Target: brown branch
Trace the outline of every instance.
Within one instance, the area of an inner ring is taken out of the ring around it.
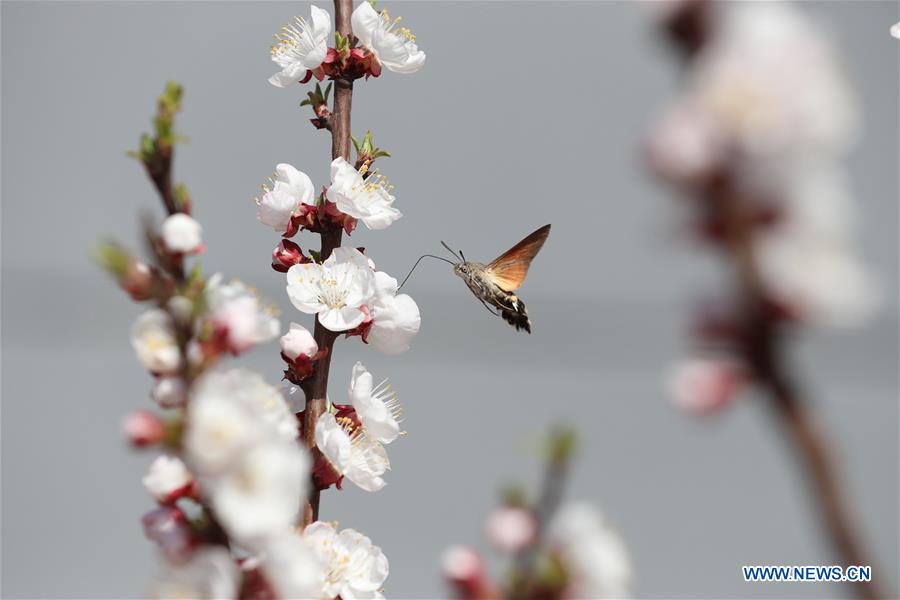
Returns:
[[[782,356],[783,344],[779,333],[777,317],[773,316],[760,275],[754,251],[755,220],[750,213],[752,202],[740,194],[728,168],[721,168],[698,193],[713,222],[722,224],[724,249],[733,264],[741,305],[740,325],[744,335],[739,349],[752,372],[756,382],[764,391],[805,472],[820,519],[834,548],[844,565],[872,565],[871,558],[864,551],[837,473],[838,469],[831,450],[834,444],[822,429]],[[713,27],[715,4],[706,0],[692,0],[677,11],[666,25],[666,32],[681,49],[687,65],[708,42]],[[884,589],[874,582],[854,582],[860,598],[886,598]],[[873,567],[874,574],[881,572]]]
[[[746,209],[749,203],[735,190],[731,177],[726,173],[715,180],[707,191],[706,201],[724,226],[726,250],[731,256],[743,304],[741,318],[745,334],[741,350],[757,384],[766,391],[768,400],[804,470],[819,517],[832,545],[844,567],[851,566],[872,565],[871,558],[864,550],[839,478],[837,465],[830,449],[834,446],[806,401],[798,383],[793,379],[782,352],[783,346],[776,319],[769,308],[753,250],[754,220]],[[879,584],[873,582],[853,582],[860,598],[887,598]],[[873,566],[873,573],[880,572]]]
[[[317,362],[316,368],[312,376],[303,387],[306,397],[304,416],[304,429],[306,433],[306,442],[315,459],[322,455],[315,445],[315,428],[318,418],[326,409],[328,379],[334,343],[338,335],[325,328],[317,319],[314,330],[314,337],[320,349],[327,349],[327,355]],[[352,97],[352,80],[339,78],[335,82],[335,88],[332,115],[332,159],[341,156],[349,160],[351,103]],[[344,36],[350,37],[351,32],[352,0],[334,0],[336,30]],[[320,259],[325,260],[335,248],[341,245],[342,231],[339,227],[322,231]],[[304,527],[318,519],[320,495],[319,490],[314,486],[308,502],[304,508],[303,523]]]
[[[154,184],[169,215],[179,212],[177,198],[172,180],[171,169],[173,154],[173,148],[170,146],[164,147],[157,143],[157,147],[156,154],[150,160],[146,160],[144,163],[148,176]]]

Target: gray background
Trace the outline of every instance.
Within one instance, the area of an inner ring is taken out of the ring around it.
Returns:
[[[798,471],[764,405],[749,398],[703,423],[675,412],[662,392],[661,373],[685,348],[684,328],[692,292],[710,271],[707,261],[676,244],[671,228],[677,205],[644,174],[637,158],[638,139],[675,85],[675,63],[654,37],[647,13],[639,3],[440,3],[391,5],[415,31],[429,59],[424,70],[414,76],[385,75],[356,87],[352,130],[374,129],[376,141],[395,154],[381,165],[393,181],[404,218],[383,234],[360,229],[351,242],[366,246],[381,268],[401,276],[421,252],[438,250],[442,238],[477,259],[489,259],[540,224],[553,222],[553,233],[522,292],[535,324],[530,338],[488,315],[443,263],[425,264],[409,285],[424,315],[414,351],[394,360],[352,341],[337,348],[332,394],[340,401],[353,361],[363,359],[377,376],[390,374],[406,405],[408,436],[390,447],[393,467],[386,490],[371,496],[352,487],[323,495],[323,518],[361,529],[386,551],[392,566],[386,592],[395,598],[445,595],[436,562],[442,549],[457,541],[483,545],[482,520],[504,482],[537,482],[536,436],[554,422],[578,422],[585,442],[568,497],[597,501],[626,538],[636,566],[638,595],[649,597],[843,596],[850,589],[812,585],[749,585],[741,581],[741,564],[831,564]],[[251,198],[277,162],[292,162],[321,184],[328,178],[329,137],[310,128],[300,86],[285,91],[268,86],[270,35],[294,13],[309,14],[306,3],[2,3],[2,595],[9,597],[127,597],[141,594],[154,568],[153,549],[142,537],[138,519],[152,504],[138,481],[152,456],[130,452],[121,441],[118,423],[127,412],[147,405],[148,378],[128,347],[128,328],[138,312],[88,259],[89,246],[102,235],[135,241],[137,210],[158,210],[156,198],[138,165],[123,155],[148,127],[155,97],[169,77],[187,86],[180,130],[192,138],[177,155],[177,177],[189,185],[208,245],[203,268],[242,278],[282,305],[285,328],[291,317],[308,324],[287,302],[281,277],[266,266],[277,237],[256,222]],[[798,342],[794,356],[838,445],[856,510],[883,569],[874,576],[898,580],[898,358],[897,287],[898,43],[886,33],[899,16],[896,2],[808,3],[802,7],[833,29],[862,96],[868,126],[850,162],[863,213],[862,247],[884,280],[888,301],[880,319],[853,333],[816,333]],[[276,381],[281,367],[274,343],[241,360]]]

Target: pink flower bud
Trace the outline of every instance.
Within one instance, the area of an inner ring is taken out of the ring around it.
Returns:
[[[156,274],[146,263],[135,260],[128,265],[119,282],[121,286],[129,295],[134,301],[143,301],[151,298],[156,290]]]
[[[303,355],[310,357],[314,356],[318,351],[318,347],[311,333],[304,327],[296,323],[291,323],[289,331],[280,338],[281,349],[282,353],[292,361]]]
[[[480,600],[498,597],[486,575],[485,563],[479,553],[474,549],[468,546],[457,545],[449,548],[443,553],[441,560],[442,574],[456,591],[459,598],[470,600]]]
[[[529,546],[535,539],[537,531],[537,522],[532,512],[522,507],[503,506],[492,511],[488,516],[485,526],[486,534],[490,542],[500,551],[512,554],[519,552]]]
[[[145,410],[139,410],[132,413],[125,418],[123,422],[123,430],[130,443],[136,447],[144,447],[158,443],[165,437],[166,431],[165,425],[157,416],[150,412]]]
[[[673,400],[678,407],[688,412],[696,414],[709,414],[727,405],[746,382],[748,377],[744,365],[733,359],[717,357],[718,358],[692,358],[683,360],[673,368],[668,377],[667,386]]]
[[[145,536],[158,544],[161,550],[170,561],[177,562],[185,560],[199,543],[196,535],[187,521],[186,515],[179,509],[175,507],[161,507],[144,515],[141,520],[144,530]]]
[[[286,239],[282,239],[278,246],[272,251],[272,266],[276,271],[286,273],[290,267],[296,264],[302,264],[310,262],[308,257],[304,255],[301,248],[295,243]]]

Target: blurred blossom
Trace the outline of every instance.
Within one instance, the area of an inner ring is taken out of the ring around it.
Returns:
[[[890,30],[891,35],[896,38],[900,38],[900,22],[897,22],[899,23],[893,25]]]
[[[125,418],[122,425],[124,434],[132,445],[138,447],[142,447],[152,445],[162,441],[166,434],[166,429],[165,425],[157,416],[150,412],[145,410],[139,410],[132,413]]]
[[[161,227],[162,240],[167,250],[174,253],[182,253],[186,254],[199,252],[203,250],[202,233],[202,227],[195,219],[184,213],[176,213],[166,218]]]
[[[258,548],[270,537],[290,530],[297,518],[303,501],[307,496],[310,466],[311,462],[305,449],[295,443],[275,439],[259,444],[244,454],[223,473],[207,478],[204,490],[211,498],[212,505],[221,523],[231,537],[248,548]]]
[[[708,199],[709,188],[726,175],[733,188],[723,197],[720,192],[714,201],[751,205],[750,215],[762,225],[753,230],[759,273],[769,300],[793,318],[815,325],[857,325],[871,315],[879,304],[879,289],[857,253],[854,241],[855,206],[841,160],[857,137],[860,120],[856,98],[827,39],[799,9],[782,2],[754,2],[708,5],[707,17],[716,21],[702,47],[688,64],[685,86],[649,136],[646,146],[650,166],[668,181]],[[710,211],[705,229],[715,231],[723,226]]]
[[[486,534],[488,539],[494,547],[503,552],[512,554],[520,552],[531,544],[536,538],[538,522],[533,513],[526,508],[515,506],[503,506],[495,509],[488,515],[485,526]]]
[[[414,300],[407,294],[397,294],[398,288],[397,280],[383,272],[379,271],[374,273],[374,296],[369,306],[372,322],[365,339],[379,350],[389,355],[399,354],[407,350],[420,329],[421,319],[418,307]]]
[[[310,357],[314,356],[318,351],[318,347],[311,333],[304,326],[291,322],[289,331],[284,335],[280,339],[281,350],[284,355],[293,360],[302,354]]]
[[[281,163],[276,166],[272,190],[265,189],[265,193],[258,201],[258,220],[265,225],[272,227],[278,234],[285,234],[288,230],[291,218],[302,205],[314,206],[315,188],[309,176],[289,164]]]
[[[184,405],[187,395],[187,389],[183,379],[176,376],[164,376],[157,378],[151,390],[151,398],[155,402],[162,408],[175,408]]]
[[[273,316],[274,307],[264,306],[255,292],[239,281],[235,280],[227,284],[222,283],[222,274],[216,274],[208,280],[205,290],[205,297],[209,319],[224,335],[227,350],[234,353],[242,352],[258,344],[266,342],[278,336],[280,329],[279,320]]]
[[[274,536],[267,540],[262,551],[260,567],[267,581],[272,587],[279,598],[307,598],[312,599],[325,598],[325,567],[313,547],[311,542],[297,533],[290,531]]]
[[[166,302],[166,306],[176,323],[181,326],[186,326],[192,323],[194,309],[194,302],[188,297],[181,295],[174,295]]]
[[[362,489],[372,492],[382,489],[386,484],[382,476],[390,467],[386,451],[378,441],[368,438],[360,427],[352,432],[348,431],[352,426],[345,417],[340,424],[333,413],[324,413],[318,419],[315,430],[316,445],[338,474],[346,477]]]
[[[155,374],[170,374],[179,370],[182,365],[182,357],[178,345],[174,327],[170,315],[161,309],[151,309],[139,316],[133,325],[131,331],[131,342],[139,360],[146,369]]]
[[[200,542],[199,537],[189,522],[184,512],[176,506],[161,506],[143,515],[141,521],[146,538],[156,543],[166,559],[174,563],[182,563],[190,556]]]
[[[368,1],[362,1],[352,13],[352,31],[358,38],[361,46],[371,51],[379,62],[390,71],[405,74],[414,73],[423,66],[426,58],[425,53],[419,50],[416,44],[416,38],[408,28],[397,26],[401,18],[391,20],[386,10],[378,13]]]
[[[299,434],[297,421],[280,392],[268,384],[258,375],[246,370],[233,368],[208,372],[195,383],[188,409],[188,423],[184,442],[188,461],[197,472],[203,493],[210,501],[222,525],[231,537],[248,548],[259,548],[269,537],[291,529],[299,513],[300,504],[307,495],[311,458],[297,442]]]
[[[369,171],[368,162],[358,169],[342,157],[338,157],[331,164],[331,184],[326,193],[327,199],[335,204],[340,211],[363,222],[369,229],[378,230],[384,229],[403,215],[392,205],[396,198],[388,192],[391,187],[382,175],[376,171]]]
[[[876,311],[880,303],[880,294],[867,269],[855,256],[849,244],[805,235],[788,228],[763,237],[757,244],[758,267],[771,295],[787,306],[807,322],[836,327],[853,327],[861,325]]]
[[[256,445],[268,441],[294,442],[299,436],[296,419],[278,390],[267,384],[258,374],[242,369],[233,368],[212,371],[204,375],[195,383],[188,409],[188,422],[184,442],[189,462],[201,476],[219,474],[236,464],[241,456]]]
[[[747,378],[745,368],[737,360],[721,357],[713,358],[691,358],[683,360],[672,368],[667,381],[668,392],[678,408],[694,414],[708,414],[727,405],[740,390]]]
[[[557,552],[568,578],[566,596],[572,598],[624,598],[630,596],[632,575],[630,561],[623,543],[619,537],[609,526],[599,511],[587,503],[574,503],[562,507],[555,517],[548,530],[548,542]]]
[[[287,271],[287,290],[290,300],[297,309],[307,314],[317,314],[322,325],[331,331],[340,332],[355,328],[366,319],[367,311],[363,308],[371,300],[373,293],[373,274],[367,258],[355,248],[340,247],[335,249],[322,264],[311,263],[294,265]]]
[[[399,418],[402,412],[397,396],[386,378],[378,386],[374,386],[373,377],[363,364],[358,361],[353,368],[349,392],[349,398],[367,436],[380,443],[387,444],[395,440],[400,434]]]
[[[141,481],[148,493],[161,503],[168,503],[173,501],[192,484],[193,478],[184,463],[177,457],[165,455],[160,455],[151,464],[147,473]]]
[[[715,119],[709,114],[693,106],[683,104],[675,106],[664,114],[646,144],[646,151],[650,166],[662,177],[678,185],[693,185],[709,176],[718,165],[723,156],[722,141]]]
[[[843,152],[855,138],[858,125],[856,100],[826,39],[804,15],[790,4],[780,2],[735,3],[723,10],[714,36],[692,64],[684,101],[694,105],[714,118],[733,149],[751,156],[769,157],[798,151]]]
[[[267,80],[273,85],[282,88],[306,78],[308,71],[317,69],[322,64],[327,52],[327,44],[331,31],[331,18],[328,12],[313,5],[311,9],[311,17],[310,21],[298,16],[292,22],[282,28],[276,36],[277,44],[271,48],[271,59],[282,69]]]
[[[239,571],[228,550],[218,546],[214,547],[207,546],[196,551],[186,562],[177,564],[165,563],[165,569],[155,579],[148,594],[150,598],[168,599],[177,598],[188,598],[218,600],[236,598],[238,594]]]
[[[374,545],[369,538],[353,529],[345,529],[338,532],[334,524],[317,521],[306,527],[303,533],[304,539],[309,542],[316,556],[325,567],[326,576],[323,595],[328,598],[335,598],[339,596],[344,599],[363,598],[382,598],[381,589],[390,572],[387,558],[379,547]]]
[[[444,577],[456,590],[460,598],[473,599],[497,598],[488,579],[484,561],[480,554],[472,547],[461,545],[455,545],[445,550],[441,558],[441,569]]]

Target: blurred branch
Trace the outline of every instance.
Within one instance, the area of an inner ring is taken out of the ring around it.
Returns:
[[[752,209],[756,202],[743,193],[726,160],[697,191],[697,195],[713,221],[722,224],[722,248],[732,266],[740,304],[738,329],[745,334],[739,338],[738,349],[751,371],[755,382],[764,392],[805,473],[822,524],[843,565],[872,565],[870,555],[865,552],[838,476],[838,468],[832,452],[834,441],[825,433],[783,356],[784,345],[777,312],[769,301],[760,273],[755,252],[756,221]],[[664,26],[665,32],[681,51],[687,65],[709,42],[717,4],[706,0],[689,0],[672,13]],[[854,582],[861,598],[886,598],[884,590],[876,582]],[[873,566],[874,573],[881,572]]]
[[[516,566],[517,579],[513,583],[510,593],[511,598],[534,598],[542,586],[536,564],[541,548],[546,529],[559,508],[569,475],[571,462],[576,450],[577,438],[575,431],[570,428],[559,428],[551,433],[546,442],[546,466],[539,496],[533,510],[537,527],[535,538],[529,546],[517,557]]]
[[[768,392],[768,399],[804,469],[823,525],[844,566],[855,565],[873,565],[870,556],[864,551],[837,474],[838,468],[830,449],[835,444],[822,428],[793,377],[782,353],[783,343],[776,323],[768,306],[753,252],[753,217],[741,211],[745,203],[733,187],[729,175],[725,172],[715,179],[707,191],[707,204],[719,212],[724,228],[726,246],[734,263],[737,285],[741,291],[743,329],[747,332],[742,350],[747,364],[752,368],[755,381]],[[860,598],[882,598],[887,597],[874,581],[870,582],[855,582]]]

